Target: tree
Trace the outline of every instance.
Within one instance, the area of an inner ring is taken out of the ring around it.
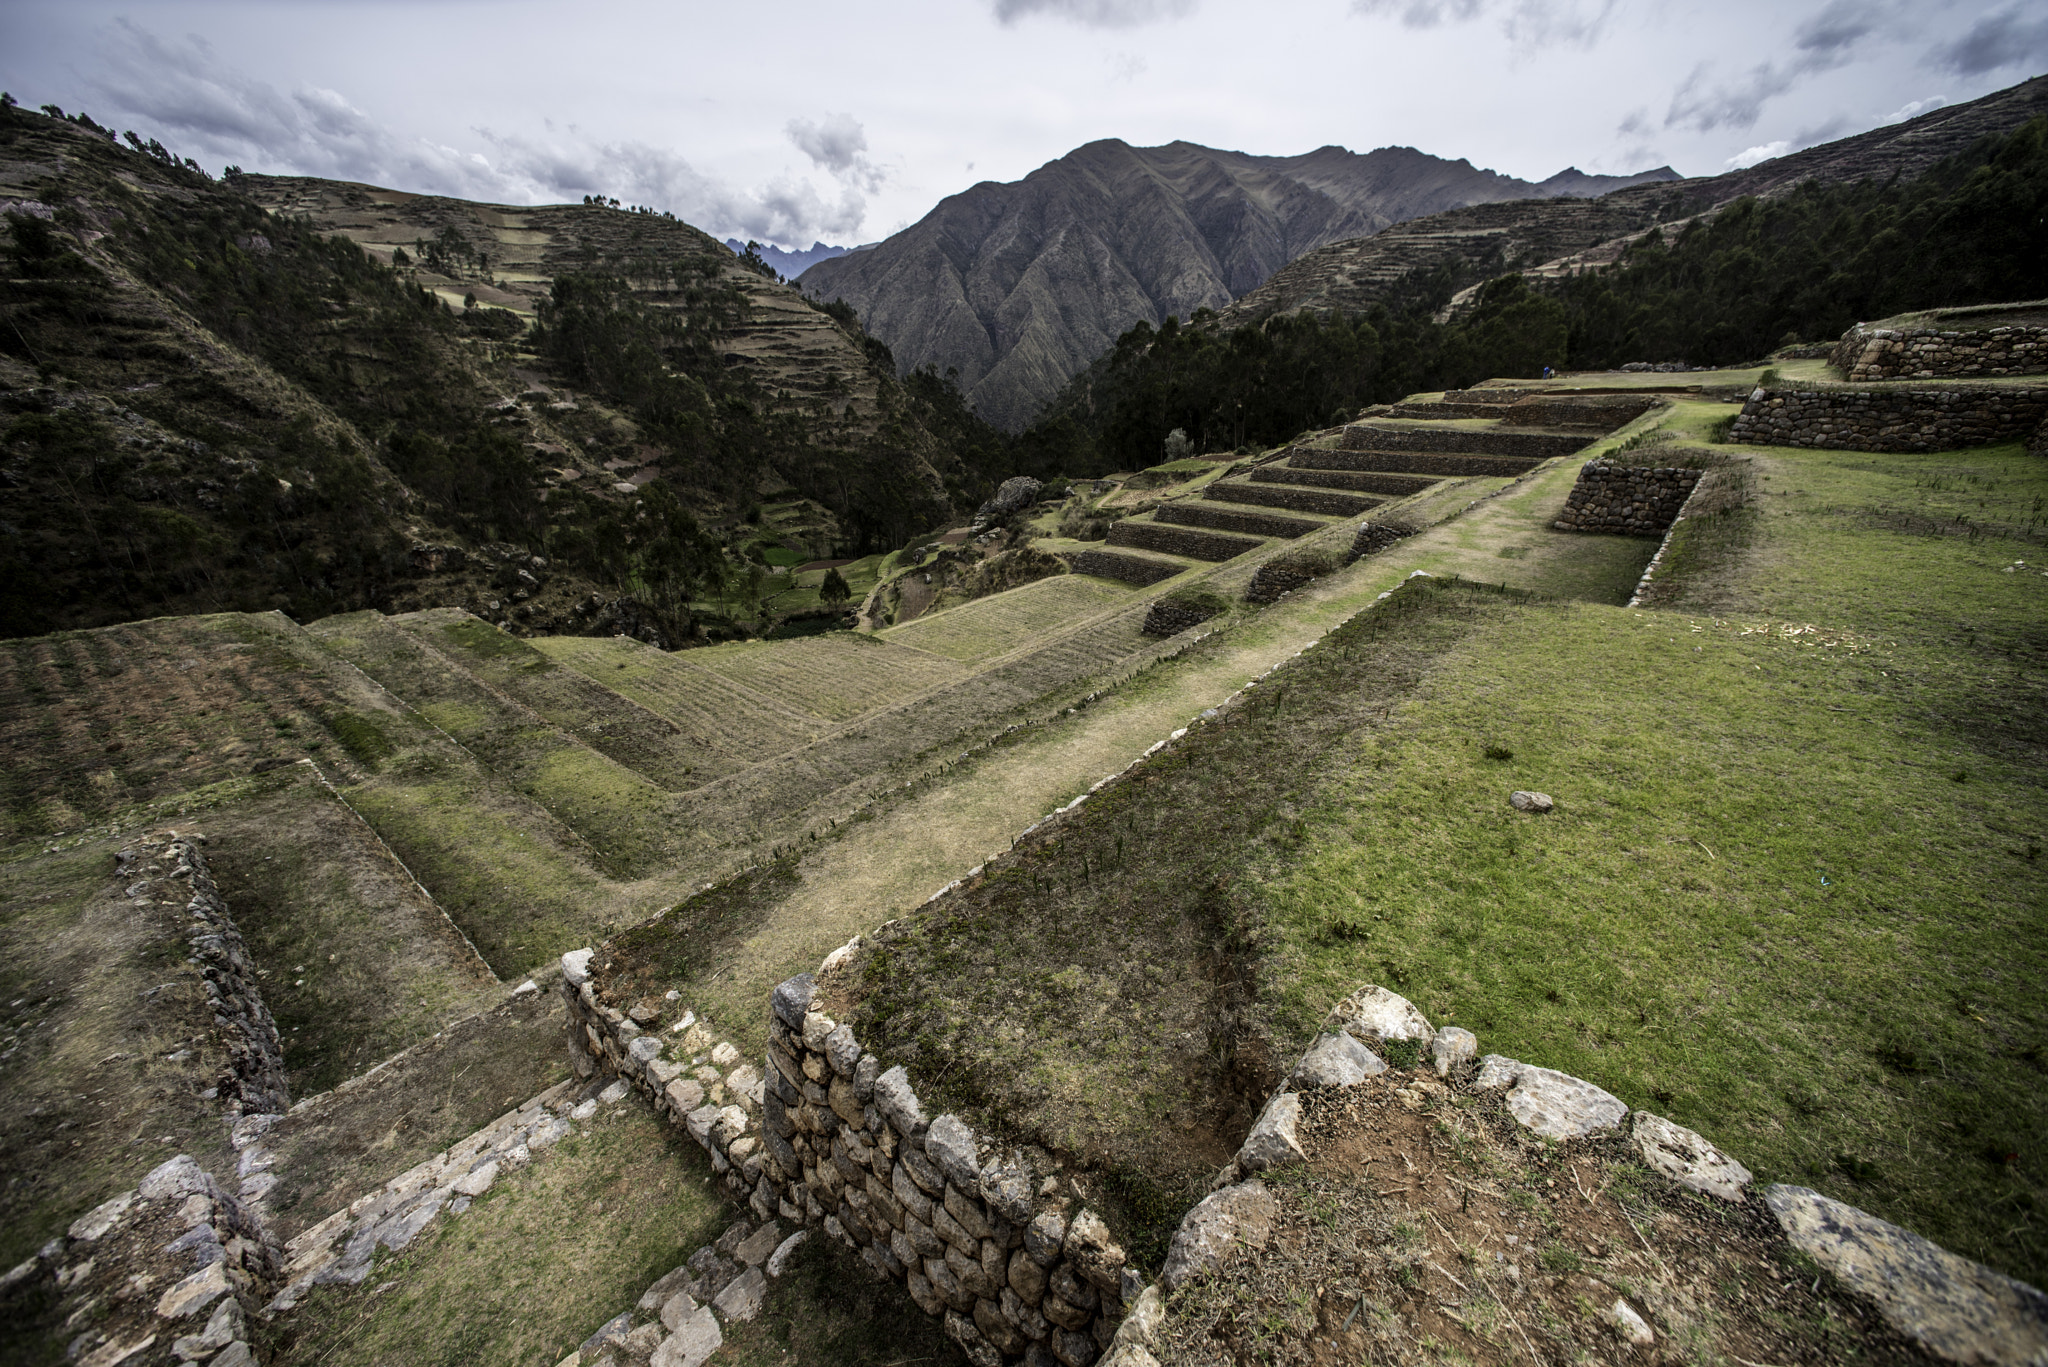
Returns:
[[[845,604],[852,596],[852,590],[836,566],[827,569],[819,591],[820,600],[830,606],[836,607]]]
[[[1169,462],[1185,459],[1191,456],[1194,450],[1193,445],[1184,429],[1176,428],[1168,433],[1163,442],[1164,459]]]

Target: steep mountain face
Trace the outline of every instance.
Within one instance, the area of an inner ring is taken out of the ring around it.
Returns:
[[[281,609],[301,618],[368,606],[404,608],[471,601],[533,629],[579,630],[560,614],[589,596],[648,598],[673,622],[752,533],[741,517],[758,499],[812,500],[822,546],[894,546],[986,496],[952,442],[935,435],[933,402],[897,381],[885,347],[742,263],[714,239],[677,220],[592,206],[520,207],[472,204],[336,182],[245,176],[219,183],[168,155],[122,147],[100,128],[14,109],[0,115],[0,637],[182,612]]]
[[[1296,310],[1358,311],[1386,298],[1390,287],[1413,272],[1445,268],[1474,279],[1514,269],[1538,277],[1610,263],[1628,241],[1660,222],[1678,223],[1747,195],[1768,195],[1810,180],[1838,183],[1899,175],[1911,178],[1987,135],[2007,133],[2048,110],[2048,77],[2039,77],[1989,96],[1726,174],[1618,189],[1593,200],[1481,205],[1417,218],[1376,234],[1327,244],[1297,258],[1220,312],[1219,325],[1229,327]]]
[[[1539,185],[1401,147],[1359,154],[1334,146],[1293,157],[1258,157],[1179,142],[1148,149],[1107,140],[1089,144],[1011,184],[984,183],[944,201],[920,222],[875,247],[816,264],[797,283],[813,299],[845,299],[905,366],[957,367],[963,391],[983,417],[1010,429],[1023,425],[1074,374],[1135,323],[1223,307],[1299,256],[1324,243],[1370,234],[1404,220],[1474,203],[1595,194],[1642,182],[1677,179],[1668,167],[1630,177],[1590,177],[1571,169]]]

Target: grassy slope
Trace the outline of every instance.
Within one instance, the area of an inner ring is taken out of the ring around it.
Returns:
[[[2024,1278],[2043,1281],[2048,1257],[2035,1225],[2045,1170],[2034,1138],[2048,1128],[2038,1082],[2048,1023],[2040,998],[2048,885],[2042,862],[2043,576],[2009,565],[2039,552],[2026,540],[1898,532],[1896,510],[2023,518],[2048,491],[2041,467],[2010,448],[1919,457],[1777,451],[1757,455],[1763,504],[1749,552],[1699,591],[1723,605],[1723,619],[1563,605],[1535,607],[1454,655],[1386,736],[1360,740],[1310,812],[1301,855],[1262,868],[1275,937],[1270,972],[1290,1038],[1301,1040],[1330,1001],[1363,979],[1393,982],[1433,1016],[1477,1029],[1485,1048],[1572,1071],[1708,1133],[1772,1179],[1812,1184]],[[1507,790],[1526,785],[1557,796],[1559,812],[1534,822],[1505,807]]]

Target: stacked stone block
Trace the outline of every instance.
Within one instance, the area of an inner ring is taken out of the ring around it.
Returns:
[[[1470,476],[1516,476],[1532,468],[1542,458],[1523,455],[1495,455],[1348,447],[1344,449],[1308,449],[1295,456],[1290,465],[1296,469],[1352,470],[1451,478]],[[1585,444],[1585,438],[1571,438],[1573,450]]]
[[[1301,512],[1348,516],[1370,509],[1385,500],[1337,487],[1298,487],[1292,481],[1277,481],[1262,471],[1253,475],[1254,483],[1222,483],[1211,486],[1204,494],[1204,500],[1280,508]]]
[[[1872,328],[1859,325],[1844,334],[1828,360],[1850,382],[1907,378],[1970,377],[2048,373],[2048,326],[2006,326],[1980,330],[1906,329]]]
[[[1067,554],[1063,557],[1073,573],[1095,575],[1143,587],[1160,582],[1181,572],[1183,566],[1142,557],[1100,550],[1091,550]]]
[[[1258,537],[1292,539],[1320,529],[1324,524],[1303,519],[1220,507],[1205,503],[1173,503],[1162,506],[1153,514],[1159,523],[1206,528]]]
[[[1153,602],[1142,628],[1144,634],[1157,637],[1170,637],[1205,622],[1216,614],[1217,609],[1176,600],[1170,595]]]
[[[1092,1210],[1072,1211],[1020,1153],[1002,1154],[956,1115],[928,1116],[903,1067],[888,1068],[818,1006],[813,975],[803,974],[776,987],[770,1002],[770,1044],[762,1068],[738,1065],[711,1084],[664,1058],[664,1045],[596,991],[586,950],[564,956],[564,989],[583,1065],[607,1068],[648,1094],[707,1151],[729,1191],[765,1221],[777,1216],[818,1228],[853,1251],[877,1274],[898,1283],[982,1367],[1020,1361],[1032,1367],[1091,1367],[1113,1340],[1139,1279],[1126,1275],[1124,1253]]]
[[[1671,526],[1703,473],[1694,469],[1637,467],[1604,460],[1587,461],[1567,500],[1565,510],[1552,525],[1558,530],[1633,535],[1659,535]]]
[[[1742,443],[1826,449],[1889,452],[1922,452],[2024,440],[2048,417],[2048,388],[1956,388],[1911,390],[1754,390],[1732,426],[1729,440]]]
[[[1200,531],[1153,522],[1143,522],[1126,519],[1111,526],[1107,540],[1113,546],[1155,551],[1206,561],[1221,562],[1256,549],[1262,543],[1249,538],[1226,534]]]
[[[1584,435],[1453,428],[1395,428],[1362,423],[1343,428],[1341,446],[1346,451],[1411,452],[1505,456],[1535,460],[1573,453],[1587,441]]]
[[[1348,555],[1348,561],[1353,562],[1365,556],[1377,553],[1405,538],[1414,534],[1414,529],[1400,523],[1377,523],[1368,521],[1361,523]]]

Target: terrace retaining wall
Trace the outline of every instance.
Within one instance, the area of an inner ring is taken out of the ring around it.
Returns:
[[[1753,391],[1730,429],[1730,441],[1751,444],[1884,452],[1923,452],[2027,439],[2048,416],[2048,388],[1955,388],[1908,390],[1821,390],[1759,389]]]
[[[1851,382],[1906,378],[1967,377],[2048,373],[2048,327],[2020,325],[1977,330],[1926,328],[1895,329],[1859,326],[1845,332],[1829,356],[1829,364]]]
[[[1237,503],[1341,516],[1353,515],[1378,505],[1383,499],[1342,489],[1304,488],[1290,483],[1260,483],[1213,484],[1203,495],[1206,501]]]
[[[1109,545],[1161,552],[1211,562],[1225,561],[1258,548],[1261,541],[1227,534],[1198,531],[1155,522],[1143,522],[1126,519],[1111,525],[1107,539]]]
[[[1427,475],[1443,478],[1469,476],[1515,476],[1539,464],[1539,458],[1526,456],[1495,456],[1479,454],[1445,454],[1349,448],[1308,450],[1293,456],[1291,464],[1298,469],[1356,470]],[[1573,438],[1573,450],[1585,445],[1587,438]]]
[[[1434,481],[1427,477],[1345,469],[1323,470],[1298,466],[1291,462],[1287,465],[1272,464],[1255,469],[1249,476],[1254,482],[1310,486],[1372,493],[1399,497],[1418,492]]]
[[[1199,527],[1265,538],[1293,539],[1322,528],[1325,524],[1308,520],[1232,509],[1216,506],[1205,499],[1203,503],[1178,503],[1165,505],[1156,510],[1154,516],[1157,522]]]
[[[1187,567],[1131,555],[1124,555],[1102,550],[1087,550],[1063,555],[1071,572],[1108,578],[1142,587],[1157,583],[1172,577]]]
[[[1702,474],[1698,469],[1635,467],[1598,459],[1585,463],[1559,518],[1551,525],[1565,531],[1635,535],[1659,535],[1672,525]]]
[[[1535,460],[1570,454],[1586,444],[1589,438],[1582,434],[1504,431],[1496,429],[1430,428],[1390,428],[1367,423],[1343,428],[1340,444],[1345,451],[1392,451],[1452,454],[1509,456]]]

